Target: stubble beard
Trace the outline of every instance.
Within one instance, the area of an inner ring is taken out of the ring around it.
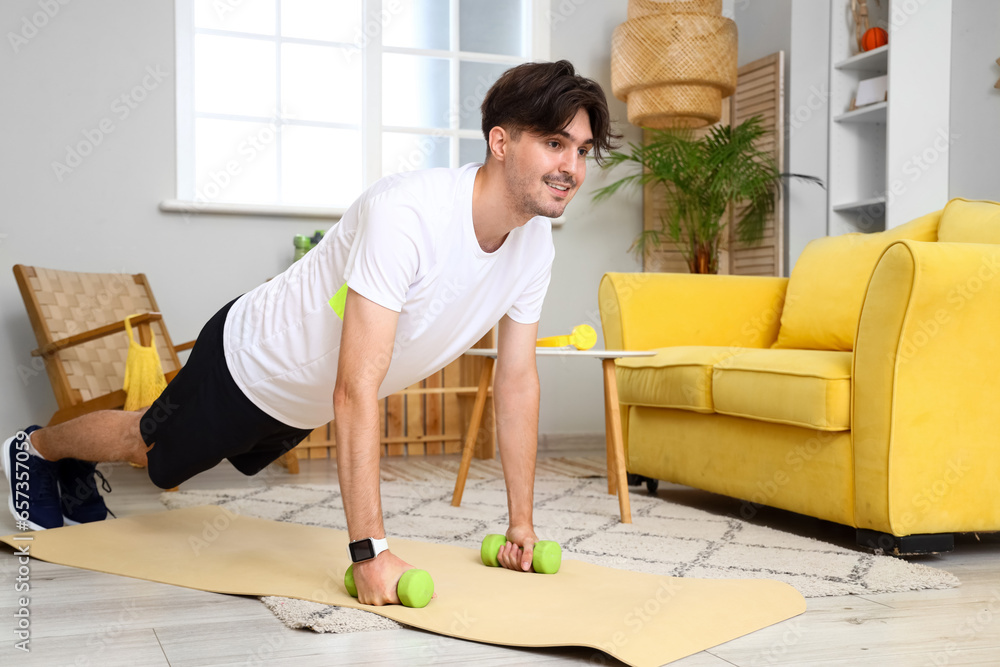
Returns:
[[[508,186],[512,204],[515,211],[519,216],[524,216],[528,219],[538,216],[556,218],[561,216],[570,197],[563,202],[555,201],[544,201],[546,195],[541,193],[537,195],[540,199],[536,199],[535,193],[539,191],[539,186],[543,191],[548,188],[545,182],[545,177],[538,177],[527,175],[517,178],[512,175],[508,180]],[[513,174],[517,174],[518,170],[514,164]]]

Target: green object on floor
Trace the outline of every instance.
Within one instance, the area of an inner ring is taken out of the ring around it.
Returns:
[[[533,548],[532,565],[535,572],[545,574],[554,574],[559,571],[561,564],[561,546],[555,541],[541,540],[535,543]],[[497,558],[499,550],[506,542],[506,536],[497,534],[488,534],[483,540],[481,547],[481,559],[484,565],[491,567],[498,567],[499,563]]]
[[[403,573],[397,584],[397,594],[402,605],[411,608],[424,608],[432,598],[434,590],[433,580],[427,571],[420,569],[410,569]],[[355,598],[359,595],[354,579],[352,563],[348,568],[345,574],[344,583],[348,593]]]

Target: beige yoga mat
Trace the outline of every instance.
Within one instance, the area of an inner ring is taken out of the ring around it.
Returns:
[[[368,610],[418,628],[463,639],[520,647],[582,646],[599,649],[633,666],[656,666],[690,655],[802,613],[806,607],[804,598],[788,584],[767,580],[705,580],[667,577],[612,569],[566,559],[557,575],[529,574],[482,566],[478,550],[390,538],[390,548],[408,562],[431,572],[438,596],[424,609],[361,606],[343,588],[343,576],[349,562],[346,552],[347,535],[344,531],[238,516],[218,506],[200,506],[0,538],[18,550],[29,544],[30,556],[44,561],[220,593],[259,596],[282,596]]]

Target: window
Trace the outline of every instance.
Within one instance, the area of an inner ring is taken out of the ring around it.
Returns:
[[[344,209],[376,179],[394,172],[438,166],[456,166],[485,158],[486,144],[481,135],[479,106],[486,91],[504,70],[519,63],[547,58],[547,2],[534,0],[179,0],[177,4],[178,104],[178,200],[198,205],[229,204]]]

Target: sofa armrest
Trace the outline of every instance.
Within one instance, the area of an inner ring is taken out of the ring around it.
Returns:
[[[689,345],[749,347],[768,347],[776,340],[788,278],[666,273],[608,273],[603,276],[599,288],[599,306],[606,349],[651,349],[670,346]]]
[[[901,241],[886,248],[871,277],[860,317],[854,354],[852,413],[857,526],[896,535],[997,529],[1000,522],[1000,360],[1000,245]]]

